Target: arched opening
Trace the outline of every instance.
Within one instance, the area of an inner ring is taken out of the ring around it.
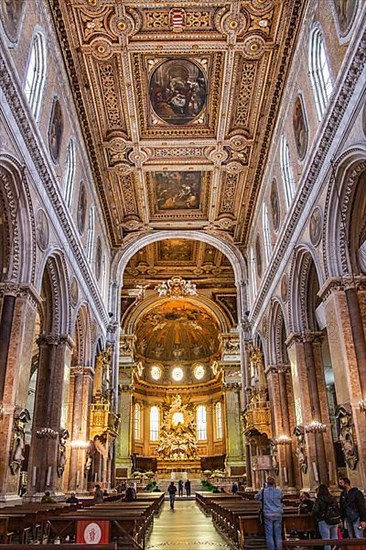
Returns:
[[[148,244],[132,255],[124,270],[121,298],[120,385],[133,384],[132,397],[122,392],[119,411],[131,410],[130,420],[131,446],[127,451],[120,433],[117,463],[117,479],[130,468],[127,453],[133,455],[133,469],[137,471],[153,470],[162,478],[170,478],[171,472],[198,479],[203,470],[225,469],[225,457],[229,465],[227,472],[244,475],[242,439],[233,424],[240,422],[239,399],[233,382],[226,392],[224,385],[230,378],[234,381],[240,379],[240,349],[239,345],[237,299],[234,272],[225,254],[210,243],[178,237]],[[228,456],[227,435],[235,430],[239,439],[237,456]],[[158,421],[159,410],[159,429],[153,427]]]

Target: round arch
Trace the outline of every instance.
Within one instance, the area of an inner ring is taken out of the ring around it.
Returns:
[[[52,307],[51,332],[55,334],[63,334],[61,335],[71,334],[71,307],[69,299],[70,293],[70,287],[67,267],[62,252],[57,250],[44,257],[37,285],[37,290],[41,292],[45,274],[48,276],[50,289],[50,298],[52,302]]]
[[[308,328],[308,320],[307,311],[308,299],[307,294],[309,278],[311,273],[312,267],[314,266],[320,288],[324,282],[324,275],[322,272],[320,262],[311,249],[306,245],[302,244],[295,249],[290,271],[289,283],[290,289],[289,312],[289,328],[290,332],[300,332]]]
[[[323,246],[323,252],[326,277],[338,277],[351,274],[353,269],[353,262],[350,256],[349,243],[349,233],[354,212],[354,199],[357,191],[359,178],[362,173],[366,171],[366,149],[365,145],[358,145],[344,152],[335,162],[335,178],[331,177],[328,188],[324,213]]]
[[[121,281],[127,264],[134,254],[146,246],[159,241],[171,239],[182,239],[202,241],[215,247],[227,257],[231,264],[233,269],[236,285],[241,284],[247,280],[247,273],[245,261],[243,256],[238,248],[227,240],[220,236],[201,231],[166,230],[162,230],[141,235],[127,245],[125,249],[117,253],[112,264],[112,277],[117,281]]]
[[[286,322],[285,317],[281,303],[276,299],[272,301],[269,317],[269,359],[272,364],[284,364],[286,361],[284,356],[283,341],[283,327],[287,335],[288,329]]]
[[[73,338],[76,344],[76,354],[74,359],[77,365],[87,365],[91,364],[92,360],[91,324],[91,318],[89,309],[89,305],[84,301],[79,307],[75,318]]]
[[[0,159],[0,203],[6,226],[6,243],[5,247],[7,272],[6,279],[26,284],[30,283],[34,284],[35,278],[35,260],[36,256],[35,239],[35,226],[32,203],[28,186],[22,166],[19,161],[9,154],[1,154]]]

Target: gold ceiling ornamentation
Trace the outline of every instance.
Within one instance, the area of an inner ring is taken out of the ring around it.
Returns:
[[[164,281],[155,287],[160,297],[166,297],[183,298],[184,296],[188,296],[197,295],[196,285],[192,283],[183,279],[179,275],[171,279]]]
[[[142,230],[189,229],[213,232],[228,241],[245,245],[252,214],[264,169],[293,46],[306,2],[295,0],[290,2],[215,0],[206,1],[196,6],[190,1],[183,1],[178,5],[167,0],[151,3],[140,0],[67,0],[49,0],[73,90],[94,176],[97,183],[112,246],[121,248],[136,237],[129,234]],[[202,184],[198,196],[190,197],[191,203],[180,200],[165,203],[157,196],[152,184],[153,174],[167,171],[200,173]],[[116,140],[123,140],[123,145],[116,145]]]

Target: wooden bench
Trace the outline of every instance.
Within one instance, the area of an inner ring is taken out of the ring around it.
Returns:
[[[87,550],[117,550],[117,546],[116,542],[111,544],[87,545]],[[86,550],[86,545],[82,544],[59,544],[56,549],[65,550]],[[0,550],[11,550],[11,548],[15,548],[15,545],[4,544],[0,544]],[[53,544],[46,544],[42,546],[42,550],[55,550]]]
[[[283,550],[286,550],[292,548],[298,549],[298,550],[306,548],[322,548],[326,545],[330,545],[332,548],[335,547],[341,549],[345,549],[352,548],[352,550],[365,550],[366,546],[366,538],[361,539],[352,539],[334,540],[330,539],[326,540],[325,539],[301,540],[291,540],[283,541]]]

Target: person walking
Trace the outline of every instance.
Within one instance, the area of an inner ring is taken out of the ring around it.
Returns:
[[[186,495],[189,496],[191,495],[191,483],[189,479],[187,479],[185,483]]]
[[[173,481],[172,481],[169,486],[168,489],[170,504],[170,509],[173,510],[174,510],[175,497],[176,495],[177,489]]]
[[[179,496],[183,496],[183,480],[179,480],[178,483],[178,494]]]
[[[364,529],[366,529],[366,510],[364,494],[356,487],[351,487],[351,483],[348,477],[343,477],[339,479],[339,486],[342,491],[340,497],[340,505],[341,517],[344,523],[344,526],[347,530],[350,538],[362,538],[363,536]]]
[[[271,476],[267,478],[267,482],[263,488],[255,495],[255,499],[261,501],[267,550],[282,550],[282,520],[283,506],[282,502],[283,496],[281,490],[275,486],[275,479]]]
[[[233,495],[236,495],[239,489],[238,483],[237,482],[233,482],[232,487],[232,489],[231,490]]]
[[[340,510],[336,498],[331,495],[327,486],[323,484],[320,484],[316,492],[316,500],[315,500],[312,512],[317,522],[320,535],[322,539],[338,539],[338,527],[341,521]],[[329,545],[324,546],[324,550],[331,550],[331,546]]]

